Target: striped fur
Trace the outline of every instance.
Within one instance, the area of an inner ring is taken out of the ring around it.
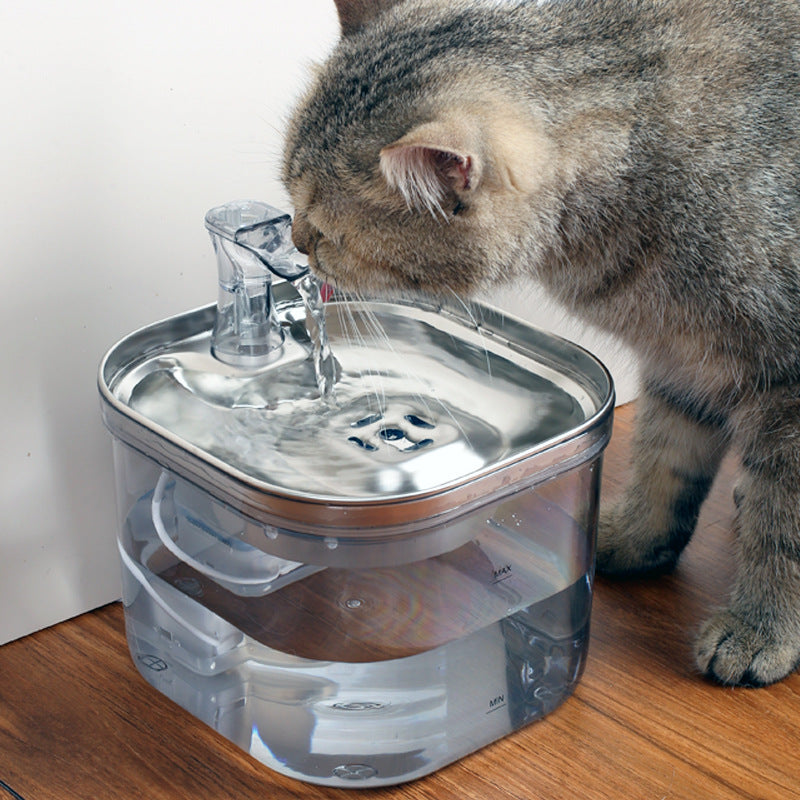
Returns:
[[[474,293],[501,281],[537,280],[562,304],[629,343],[641,355],[643,391],[631,486],[620,504],[601,513],[598,563],[607,573],[638,574],[673,569],[690,537],[721,458],[731,445],[741,453],[743,466],[737,493],[737,573],[727,608],[713,616],[698,637],[697,660],[702,671],[725,683],[767,684],[788,674],[800,660],[800,113],[800,7],[795,0],[564,0],[553,3],[426,0],[337,0],[344,36],[298,105],[288,128],[283,176],[296,208],[294,238],[320,275],[354,289]]]

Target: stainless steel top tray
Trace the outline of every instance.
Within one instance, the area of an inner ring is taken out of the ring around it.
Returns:
[[[213,304],[148,326],[125,337],[106,354],[99,369],[99,384],[104,420],[112,435],[257,520],[315,534],[330,530],[361,530],[364,535],[430,526],[573,467],[602,451],[610,434],[614,395],[611,377],[600,362],[584,350],[482,304],[435,304],[431,301],[403,302],[335,295],[326,306],[328,336],[342,373],[331,399],[319,398],[302,300],[289,283],[274,285],[275,303],[285,338],[282,356],[260,369],[247,370],[223,364],[211,355],[209,345],[216,310]]]

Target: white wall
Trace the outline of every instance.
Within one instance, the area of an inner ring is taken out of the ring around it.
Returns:
[[[0,242],[3,264],[0,274],[3,386],[0,401],[0,644],[119,597],[110,441],[100,421],[95,379],[99,358],[113,342],[135,328],[215,299],[215,265],[202,217],[209,207],[246,196],[286,207],[286,196],[278,182],[281,124],[311,60],[321,58],[336,38],[337,26],[331,0],[233,0],[225,5],[202,0],[30,0],[0,5]],[[608,361],[619,380],[630,372],[619,354],[578,329],[579,338]],[[534,293],[528,302],[512,293],[506,304],[547,326]],[[574,330],[557,320],[556,329],[573,336]],[[628,381],[621,386],[623,399],[632,396]]]

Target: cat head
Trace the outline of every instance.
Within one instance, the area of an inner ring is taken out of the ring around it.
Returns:
[[[529,258],[552,237],[558,203],[555,188],[558,181],[554,148],[536,114],[515,99],[513,90],[474,49],[462,48],[453,20],[460,3],[384,0],[336,0],[343,38],[290,119],[282,176],[295,206],[294,239],[299,249],[309,254],[312,269],[324,279],[350,289],[383,289],[470,293],[499,278],[509,278],[519,271],[519,252],[523,245]],[[530,203],[537,204],[539,231],[531,231]]]

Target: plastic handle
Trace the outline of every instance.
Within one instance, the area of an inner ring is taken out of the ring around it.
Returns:
[[[125,550],[119,539],[117,543],[122,563],[134,576],[141,586],[159,607],[161,611],[183,627],[191,631],[193,635],[207,645],[217,649],[227,637],[216,637],[205,632],[190,623],[172,608],[151,584],[148,578]]]
[[[167,471],[162,471],[155,488],[151,504],[151,514],[154,527],[158,537],[165,548],[181,561],[212,580],[238,587],[261,587],[271,584],[276,576],[271,574],[269,578],[261,576],[243,578],[214,568],[197,560],[181,549],[169,534],[164,525],[161,514],[161,506],[170,475]]]

